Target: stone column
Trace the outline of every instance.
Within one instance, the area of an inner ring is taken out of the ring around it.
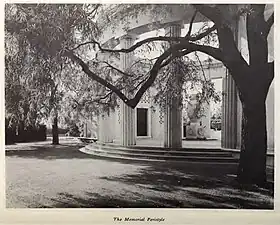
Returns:
[[[104,128],[105,136],[105,143],[112,143],[114,138],[113,132],[114,126],[115,125],[111,122],[112,120],[112,114],[110,109],[106,114],[105,121],[105,130]]]
[[[227,71],[226,77],[224,78],[223,79],[223,101],[222,122],[222,137],[221,144],[222,148],[227,148],[234,149],[236,148],[237,136],[237,92],[235,84],[231,76]]]
[[[114,137],[114,142],[120,144],[121,128],[121,112],[120,105],[120,101],[118,98],[117,102],[118,106],[115,111],[114,114],[114,134],[115,132]]]
[[[111,122],[112,113],[110,109],[109,111],[107,111],[101,112],[101,113],[98,117],[98,140],[103,143],[109,143],[113,142],[114,134],[113,132],[114,126]],[[103,61],[109,61],[112,54],[108,53],[105,52],[97,54],[97,56],[98,60]]]
[[[104,136],[103,138],[104,134],[104,125],[102,115],[98,115],[97,122],[98,120],[98,140],[99,142],[103,142],[104,140]]]
[[[165,108],[164,117],[164,147],[171,148],[178,148],[182,147],[182,109],[181,104],[182,99],[181,96],[174,96],[169,92],[166,96],[167,103]],[[172,25],[167,28],[166,27],[165,33],[166,31],[166,36],[176,37],[181,36],[181,31],[182,25],[180,24],[172,24]],[[170,80],[174,80],[178,85],[183,85],[178,82],[180,78],[180,74],[172,74],[174,77]],[[175,85],[173,84],[169,83],[171,84],[169,85]]]
[[[241,135],[242,113],[242,108],[240,100],[239,101],[238,91],[235,84],[233,79],[227,70],[226,76],[223,80],[223,101],[222,124],[222,148],[228,148],[233,149],[241,147]],[[244,16],[240,16],[236,22],[235,32],[235,36],[236,44],[245,60],[249,61],[248,55],[247,40],[243,37],[246,37],[246,22]]]
[[[120,107],[121,132],[120,139],[120,144],[124,146],[128,146],[137,144],[136,143],[135,130],[135,109],[133,109],[128,106],[122,101],[121,100]],[[121,66],[124,71],[132,64],[133,60],[133,52],[129,53],[125,53],[121,54]],[[128,48],[133,45],[133,43],[135,39],[131,36],[126,35],[128,36],[126,36],[120,40],[121,48]]]
[[[104,112],[103,114],[99,115],[98,119],[98,123],[99,127],[98,132],[99,135],[98,140],[103,143],[109,143],[113,142],[113,138],[112,131],[114,127],[114,124],[111,123],[110,114],[110,112]]]
[[[84,137],[88,137],[88,131],[87,122],[88,121],[84,122],[84,124],[83,131],[84,129],[83,135]]]

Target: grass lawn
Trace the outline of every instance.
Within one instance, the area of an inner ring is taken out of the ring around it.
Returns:
[[[76,143],[72,144],[66,143],[56,147],[47,143],[42,145],[19,147],[21,145],[8,146],[10,151],[6,151],[6,207],[11,208],[70,208],[82,207],[93,208],[121,207],[130,208],[134,207],[141,208],[164,207],[202,208],[255,209],[273,209],[273,188],[263,189],[256,188],[249,190],[242,190],[234,183],[236,164],[210,164],[198,163],[144,162],[118,161],[99,159],[77,151],[81,146]],[[29,149],[23,152],[24,148]]]

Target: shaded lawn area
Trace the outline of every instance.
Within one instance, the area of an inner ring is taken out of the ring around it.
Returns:
[[[216,208],[239,209],[273,209],[273,186],[263,190],[257,187],[249,189],[240,188],[235,182],[236,164],[216,164],[173,162],[144,162],[117,160],[105,160],[79,152],[78,149],[83,145],[66,143],[55,147],[49,144],[32,147],[28,151],[16,150],[6,151],[6,207],[11,208],[115,208],[172,208],[176,207],[185,208]]]

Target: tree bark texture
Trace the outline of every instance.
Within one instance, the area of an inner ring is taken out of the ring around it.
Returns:
[[[240,160],[238,170],[238,179],[239,183],[244,184],[256,184],[262,187],[266,182],[266,164],[267,142],[266,117],[266,107],[265,102],[261,102],[257,105],[254,106],[250,105],[250,102],[242,102],[243,109],[242,128],[242,142],[241,147]]]
[[[52,144],[54,145],[58,145],[59,143],[59,139],[58,124],[58,117],[56,113],[54,120],[53,118],[52,133],[53,138],[52,140]]]
[[[255,184],[259,186],[264,186],[266,183],[266,165],[267,143],[266,111],[266,98],[270,84],[268,75],[269,71],[263,68],[258,68],[258,70],[251,68],[251,73],[249,73],[243,82],[247,84],[247,88],[239,90],[243,113],[242,117],[241,146],[240,160],[238,170],[238,182],[241,184]],[[266,73],[265,76],[261,73]]]

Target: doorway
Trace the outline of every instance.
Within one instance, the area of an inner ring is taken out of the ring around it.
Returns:
[[[137,136],[148,136],[148,109],[146,108],[137,108]]]

